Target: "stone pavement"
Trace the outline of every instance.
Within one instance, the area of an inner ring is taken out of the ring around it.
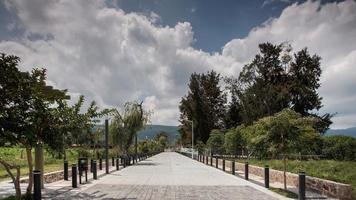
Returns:
[[[262,187],[232,175],[226,173],[212,167],[207,166],[199,162],[173,152],[166,152],[154,156],[142,161],[135,165],[117,171],[113,171],[108,175],[100,176],[99,180],[91,181],[87,184],[81,185],[76,189],[71,189],[71,181],[62,181],[48,184],[43,194],[43,199],[96,199],[107,200],[140,199],[146,200],[150,199],[154,200],[159,199],[180,199],[184,200],[197,199],[264,199],[268,200],[281,199],[285,198]]]

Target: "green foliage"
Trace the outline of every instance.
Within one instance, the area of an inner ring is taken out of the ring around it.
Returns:
[[[210,136],[207,142],[207,145],[210,149],[213,154],[222,154],[224,151],[224,133],[217,129],[215,129],[211,131]]]
[[[200,154],[203,154],[204,153],[206,149],[206,145],[201,141],[197,141],[195,147]]]
[[[156,140],[143,140],[145,141],[140,141],[138,144],[138,151],[142,153],[145,153],[157,151],[163,151],[164,149],[164,145],[158,141]]]
[[[150,117],[150,113],[143,110],[142,105],[135,102],[126,102],[124,110],[122,113],[116,110],[112,113],[113,117],[110,126],[110,131],[112,144],[125,154],[128,153],[130,147],[138,131],[144,128],[149,121]]]
[[[321,136],[314,130],[313,126],[316,122],[315,118],[307,117],[302,117],[301,115],[290,109],[284,109],[284,110],[272,116],[263,118],[259,120],[252,125],[241,130],[241,131],[249,149],[253,150],[255,155],[262,157],[270,156],[275,157],[280,154],[296,153],[300,153],[304,154],[313,153],[319,148],[319,141],[321,141]]]
[[[238,123],[251,124],[255,121],[263,117],[270,116],[286,108],[290,108],[304,116],[312,116],[317,118],[319,122],[314,124],[314,129],[323,134],[327,130],[331,123],[332,114],[326,114],[321,116],[311,113],[314,110],[318,110],[322,107],[321,98],[317,92],[317,90],[320,86],[321,67],[320,66],[320,57],[316,55],[310,55],[306,48],[299,51],[292,56],[291,54],[292,48],[289,44],[285,43],[278,45],[274,45],[270,43],[263,43],[259,45],[260,52],[250,63],[244,66],[238,78],[231,78],[227,79],[228,87],[232,96],[232,100],[229,107],[228,114],[228,121],[231,128],[231,122],[235,123],[235,127]],[[235,121],[230,119],[234,116]]]
[[[328,159],[345,160],[356,161],[356,138],[355,138],[348,136],[340,136],[342,135],[336,136],[337,135],[333,136],[328,136],[323,138],[323,147],[322,152],[324,156]]]
[[[241,154],[242,149],[244,146],[244,142],[242,138],[241,128],[242,130],[243,128],[243,126],[239,126],[239,127],[232,129],[228,130],[225,134],[224,142],[224,146],[226,153],[233,155]]]
[[[182,139],[184,144],[190,144],[192,135],[191,130],[191,121],[195,122],[194,123],[194,142],[199,140],[205,143],[208,139],[210,133],[212,129],[222,128],[224,125],[225,110],[226,98],[226,94],[220,89],[219,83],[221,79],[220,74],[218,74],[214,71],[210,71],[205,74],[198,74],[194,73],[191,75],[188,94],[182,98],[179,108],[181,113],[180,117],[180,121],[182,124],[180,127],[180,131]]]

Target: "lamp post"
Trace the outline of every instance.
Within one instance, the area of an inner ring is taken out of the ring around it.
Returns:
[[[194,124],[192,120],[188,120],[190,123],[191,121],[192,127],[192,156],[191,154],[193,160],[194,158]]]

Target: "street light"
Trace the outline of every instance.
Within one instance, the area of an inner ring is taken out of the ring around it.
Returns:
[[[191,154],[192,158],[193,160],[194,158],[194,131],[193,124],[194,124],[192,120],[187,120],[192,123],[192,156]]]

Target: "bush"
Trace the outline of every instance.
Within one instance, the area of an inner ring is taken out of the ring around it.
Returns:
[[[88,157],[88,158],[92,156],[92,154],[89,150],[81,148],[78,148],[77,150],[79,158],[80,157]]]
[[[325,157],[329,159],[342,160],[346,160],[355,161],[356,159],[356,138],[350,137],[352,136],[346,136],[336,135],[334,136],[327,136],[323,138],[323,147],[322,152]]]
[[[222,154],[224,151],[224,134],[219,130],[215,129],[211,131],[209,138],[207,142],[207,145],[210,149],[213,154]]]
[[[235,155],[239,154],[239,150],[240,150],[240,152],[243,147],[243,141],[241,135],[241,129],[244,127],[242,126],[236,127],[238,128],[228,130],[228,131],[229,132],[225,133],[224,144],[225,151],[229,154],[231,154]]]

